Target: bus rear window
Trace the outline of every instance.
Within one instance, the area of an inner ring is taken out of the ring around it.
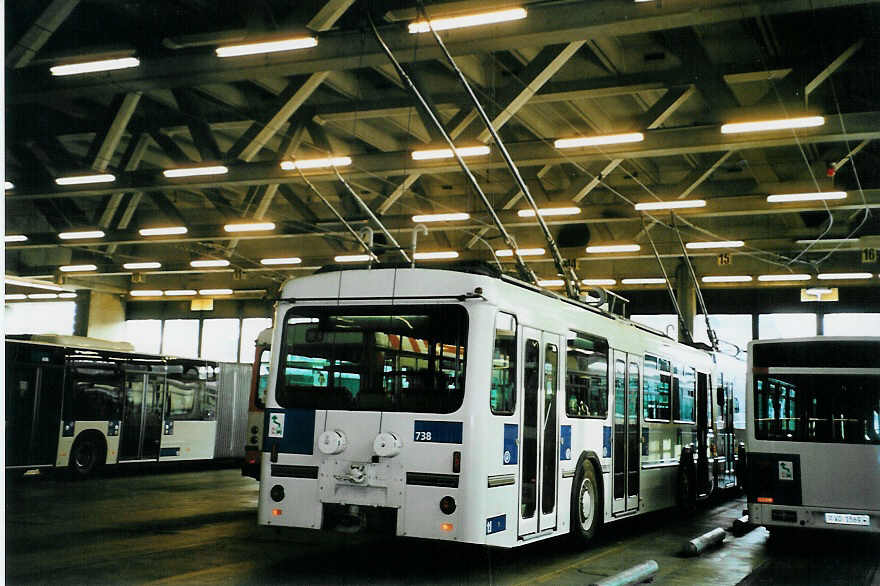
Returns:
[[[433,307],[398,306],[390,307],[293,308],[285,318],[276,400],[282,407],[339,410],[450,413],[458,409],[463,402],[467,324],[467,313],[461,306],[442,305]]]

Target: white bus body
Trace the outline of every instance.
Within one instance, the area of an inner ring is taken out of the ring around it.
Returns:
[[[749,376],[747,397],[748,505],[750,520],[771,530],[800,528],[843,530],[880,534],[880,338],[817,337],[804,339],[755,341],[749,345]]]
[[[259,523],[276,526],[351,530],[385,524],[392,534],[509,547],[572,531],[589,540],[599,524],[680,504],[733,481],[714,473],[724,467],[706,442],[717,436],[711,377],[717,368],[711,353],[678,343],[642,326],[506,279],[444,270],[418,269],[372,269],[322,273],[286,282],[276,315],[262,460]]]

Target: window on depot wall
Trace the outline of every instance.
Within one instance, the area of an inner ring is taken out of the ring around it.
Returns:
[[[829,313],[824,316],[823,325],[823,331],[825,336],[875,336],[880,335],[880,313]]]
[[[735,346],[742,351],[746,351],[748,342],[752,340],[752,316],[748,314],[709,314],[709,321],[718,339],[722,344],[722,350],[726,350],[724,343]],[[709,343],[705,318],[702,313],[694,317],[693,336],[695,342]]]
[[[777,313],[773,314],[759,314],[759,339],[783,339],[812,337],[817,335],[817,315],[810,313]]]
[[[199,324],[198,320],[192,319],[180,319],[176,320],[166,320],[164,323],[161,354],[167,355],[185,357],[196,357],[198,352],[198,340]]]
[[[239,345],[239,333],[240,323],[237,318],[229,318],[225,319],[204,319],[202,327],[202,336],[201,357],[210,360],[226,362],[236,362]]]
[[[59,301],[57,302],[26,302],[6,303],[4,315],[4,329],[6,334],[52,334],[69,335],[73,334],[76,302]]]
[[[149,354],[160,354],[162,335],[162,325],[161,320],[128,320],[125,324],[125,340],[133,345],[136,351]]]
[[[272,318],[246,318],[242,320],[241,330],[240,351],[239,362],[251,364],[254,360],[255,344],[258,336],[263,330],[272,326]],[[264,360],[268,363],[268,354],[264,354]]]
[[[646,314],[640,315],[637,314],[629,316],[632,321],[648,326],[666,334],[673,339],[677,340],[678,334],[678,317],[673,314],[656,314],[650,315]]]

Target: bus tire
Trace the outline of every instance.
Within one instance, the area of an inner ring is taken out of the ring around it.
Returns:
[[[76,440],[71,450],[69,461],[69,465],[72,475],[75,479],[82,479],[91,476],[100,466],[104,464],[106,457],[106,445],[102,437],[97,433],[83,433]]]
[[[577,470],[572,487],[571,518],[571,534],[575,543],[581,546],[588,544],[595,536],[601,526],[603,518],[602,496],[600,487],[597,481],[595,469],[590,460],[583,458]]]

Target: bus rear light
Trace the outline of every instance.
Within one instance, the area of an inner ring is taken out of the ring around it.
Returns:
[[[272,511],[272,515],[276,517],[278,517],[282,515],[282,510],[280,509],[273,509]]]
[[[439,504],[441,510],[444,514],[449,515],[453,513],[456,509],[456,503],[454,498],[450,496],[444,496],[441,500]]]
[[[442,531],[446,532],[450,532],[453,531],[454,527],[452,523],[442,523],[440,527]]]
[[[773,504],[774,500],[772,497],[757,497],[757,501],[758,503],[767,504]]]
[[[455,473],[460,473],[461,457],[461,451],[454,451],[452,459],[452,471]]]

